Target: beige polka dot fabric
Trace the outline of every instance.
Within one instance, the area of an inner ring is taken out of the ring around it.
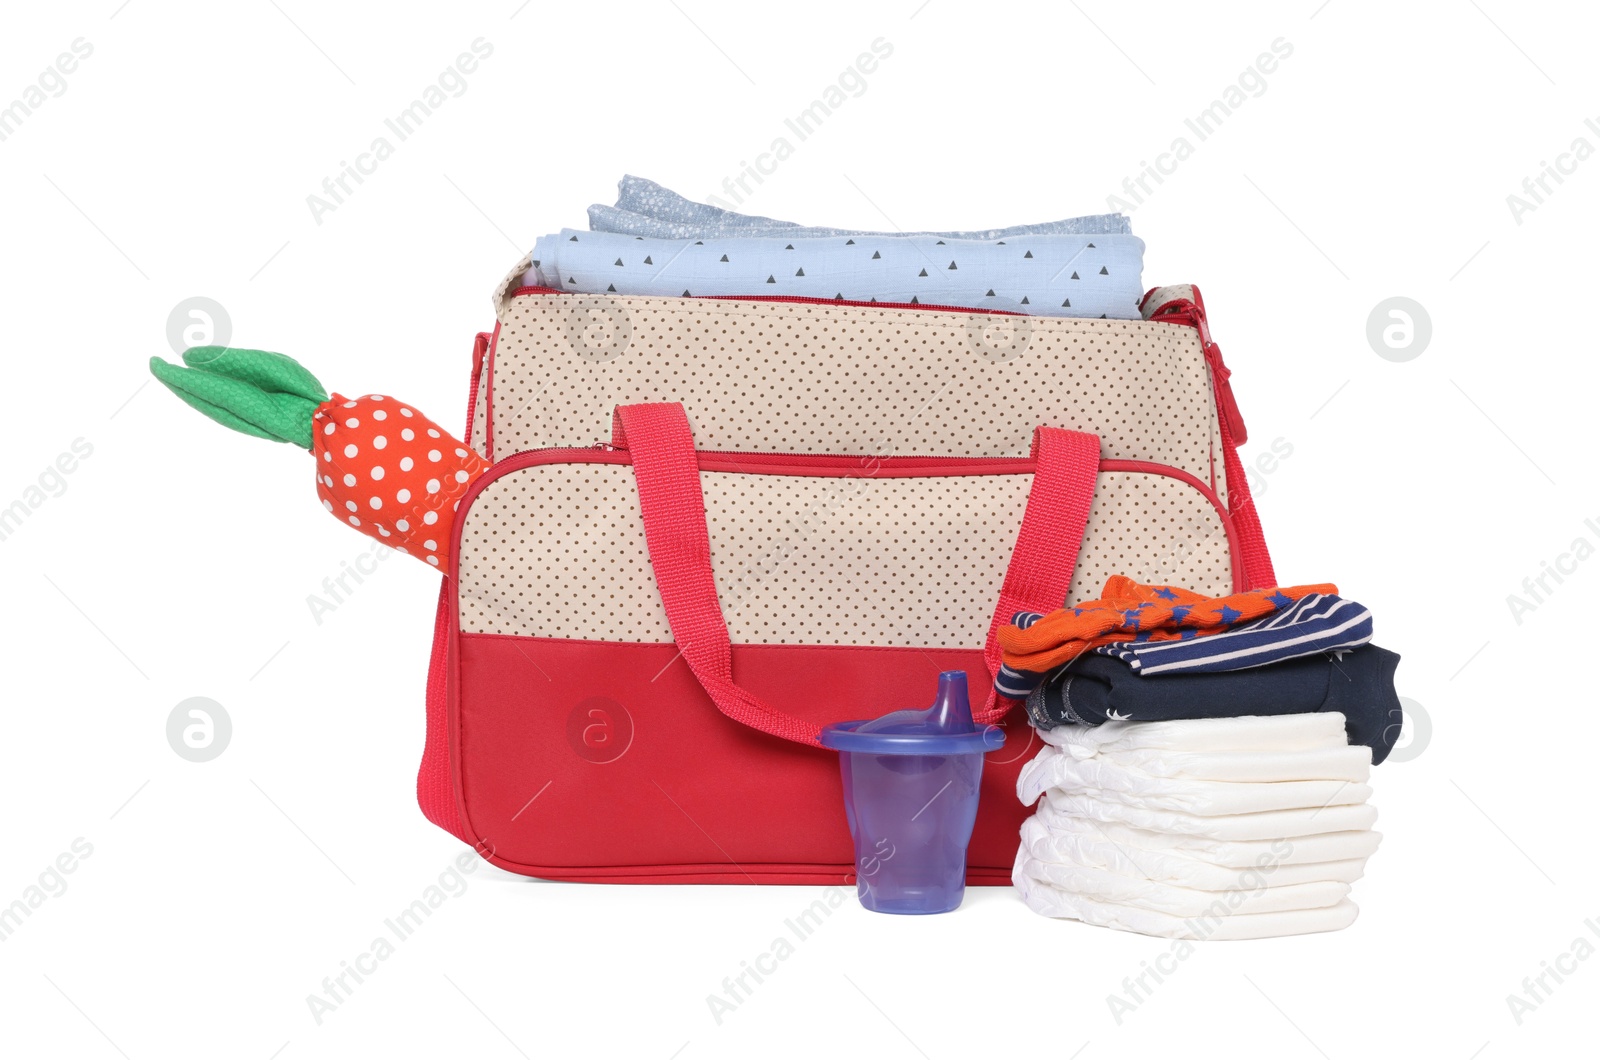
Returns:
[[[1012,316],[806,303],[532,293],[516,296],[509,277],[497,296],[500,327],[489,395],[493,459],[548,446],[586,446],[608,439],[614,406],[647,401],[680,401],[686,406],[701,450],[1004,457],[1027,455],[1035,426],[1050,425],[1097,434],[1105,458],[1153,461],[1183,469],[1225,495],[1219,431],[1208,370],[1195,329],[1173,323]]]
[[[516,293],[526,258],[502,281],[494,296],[500,331],[474,409],[472,443],[497,461],[525,450],[609,442],[614,406],[647,401],[684,402],[702,451],[1011,457],[1027,455],[1034,428],[1042,424],[1096,433],[1105,459],[1142,461],[1186,471],[1226,500],[1221,437],[1207,364],[1195,330],[1171,323],[1019,317],[807,303]],[[719,595],[734,643],[981,648],[1025,506],[1030,474],[837,478],[705,471],[701,476]],[[457,586],[463,632],[656,643],[673,639],[651,570],[630,467],[599,463],[551,463],[503,473],[464,512]],[[1067,602],[1094,598],[1112,573],[1221,595],[1233,590],[1234,574],[1223,521],[1208,497],[1178,477],[1142,471],[1102,471]]]
[[[1032,475],[837,478],[704,471],[701,477],[719,596],[733,643],[981,648],[1022,516]],[[460,627],[465,632],[653,643],[672,640],[649,561],[631,468],[622,465],[554,463],[503,473],[465,509],[457,577]],[[1216,596],[1232,591],[1233,577],[1223,525],[1208,499],[1190,485],[1160,474],[1102,472],[1069,600],[1094,598],[1110,573],[1181,584]]]
[[[1108,577],[1118,573],[1142,582],[1179,585],[1214,597],[1234,592],[1230,547],[1222,518],[1206,496],[1184,481],[1159,475],[1123,472],[1101,472],[1067,602],[1071,604],[1098,598]]]

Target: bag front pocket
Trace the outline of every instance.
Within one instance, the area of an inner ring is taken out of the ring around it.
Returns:
[[[853,873],[834,756],[747,717],[739,724],[693,673],[692,645],[674,631],[658,580],[663,541],[648,541],[633,459],[627,450],[605,447],[522,452],[495,465],[463,500],[457,523],[448,718],[452,765],[463,827],[492,861],[514,871],[554,878],[628,881],[842,883]],[[975,704],[989,696],[991,677],[984,650],[1037,476],[1035,460],[705,452],[693,454],[701,496],[682,506],[702,511],[718,610],[731,646],[727,659],[740,692],[797,730],[912,705],[942,670],[965,669]],[[1056,584],[1055,601],[1097,595],[1105,572],[1174,582],[1219,595],[1233,589],[1230,524],[1213,494],[1182,470],[1130,461],[1094,461],[1090,449],[1077,530],[1062,521],[1060,539],[1083,541]],[[979,818],[969,850],[969,883],[1005,884],[1025,808],[1013,797],[1017,773],[1040,745],[1018,709],[996,720],[1011,733],[1007,746],[987,756]]]

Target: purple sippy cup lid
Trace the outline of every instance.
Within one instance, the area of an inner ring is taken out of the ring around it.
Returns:
[[[823,727],[819,740],[824,747],[842,751],[882,754],[935,755],[982,753],[997,749],[1004,744],[1004,732],[995,726],[977,727],[974,723],[967,689],[968,675],[964,670],[943,671],[939,677],[936,697],[930,708],[895,711],[870,720],[843,722]]]

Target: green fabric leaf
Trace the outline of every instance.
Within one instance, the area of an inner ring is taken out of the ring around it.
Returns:
[[[155,377],[186,403],[219,424],[252,436],[294,444],[309,450],[312,445],[312,414],[329,396],[318,380],[292,358],[268,351],[237,349],[215,346],[190,347],[184,354],[185,368],[152,357],[149,366]]]

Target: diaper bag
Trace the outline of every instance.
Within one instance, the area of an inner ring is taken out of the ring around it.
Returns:
[[[494,292],[495,328],[476,337],[466,438],[493,464],[461,497],[433,640],[418,798],[425,815],[504,869],[541,878],[595,882],[849,884],[856,878],[835,754],[816,745],[820,725],[925,704],[940,671],[965,669],[978,719],[1005,727],[1007,744],[987,757],[967,882],[1007,884],[1027,810],[1014,795],[1018,771],[1041,747],[1019,707],[992,694],[996,626],[1017,610],[1045,611],[1095,596],[1112,573],[1217,595],[1274,584],[1274,574],[1237,450],[1247,437],[1199,292],[1189,285],[1151,290],[1136,321],[1027,316],[930,306],[795,299],[616,296],[521,286],[525,258]]]

